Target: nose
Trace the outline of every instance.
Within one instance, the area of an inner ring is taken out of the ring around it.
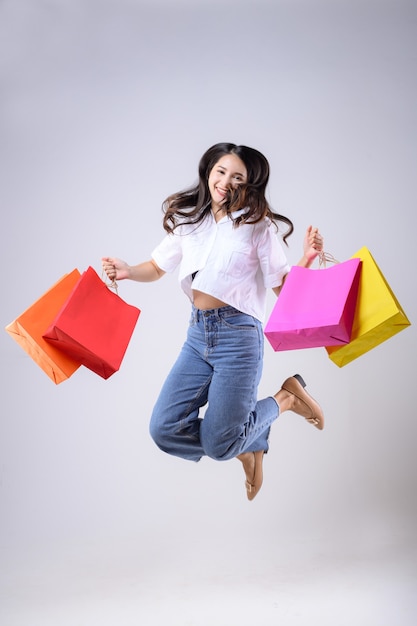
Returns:
[[[224,181],[225,183],[226,188],[231,188],[234,186],[234,182],[233,177],[232,175],[227,175]]]

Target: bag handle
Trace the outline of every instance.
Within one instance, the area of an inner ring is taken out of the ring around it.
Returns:
[[[117,283],[115,279],[112,279],[110,283],[106,281],[107,275],[107,273],[106,275],[103,269],[102,272],[101,277],[105,285],[110,289],[114,289],[115,292],[118,296],[118,287]]]
[[[319,267],[327,268],[326,267],[326,263],[340,264],[338,263],[340,263],[333,255],[322,250],[319,254]]]

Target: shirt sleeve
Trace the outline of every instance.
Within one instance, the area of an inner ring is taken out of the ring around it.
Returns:
[[[266,289],[277,287],[282,284],[284,276],[290,271],[290,267],[282,246],[281,242],[274,225],[270,223],[264,230],[258,244],[258,255],[261,269],[263,276],[264,285]]]
[[[182,259],[182,252],[181,237],[174,234],[167,234],[157,247],[151,252],[151,257],[162,270],[168,273],[174,272],[180,264]]]

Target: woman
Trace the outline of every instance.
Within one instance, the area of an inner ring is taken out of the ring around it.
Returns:
[[[178,268],[182,289],[191,301],[192,309],[187,338],[177,359],[163,386],[151,416],[150,433],[158,447],[169,454],[196,461],[205,455],[217,460],[240,459],[245,473],[247,498],[252,501],[260,490],[263,479],[263,457],[268,448],[269,429],[278,415],[290,410],[302,416],[319,429],[323,429],[324,419],[320,406],[304,389],[305,384],[300,375],[289,377],[274,395],[257,401],[257,390],[261,375],[263,359],[263,328],[267,289],[272,288],[277,296],[290,269],[277,233],[279,221],[288,226],[283,242],[294,231],[291,220],[272,211],[264,195],[269,177],[269,163],[256,149],[221,142],[211,147],[199,161],[199,181],[196,186],[169,196],[164,203],[164,227],[167,233],[148,260],[133,267],[115,257],[102,258],[103,269],[111,280],[130,279],[143,282],[153,281]],[[318,230],[309,226],[305,236],[300,266],[309,267],[323,248],[323,239]],[[199,414],[202,406],[207,406],[204,418]]]

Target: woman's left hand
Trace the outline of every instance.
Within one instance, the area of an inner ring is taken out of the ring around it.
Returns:
[[[318,228],[310,226],[307,229],[304,239],[303,248],[303,256],[297,265],[306,268],[310,268],[315,259],[323,250],[324,242],[324,238],[319,232]],[[287,275],[283,279],[282,284],[278,287],[273,288],[274,293],[278,296],[282,288]]]
[[[320,233],[318,228],[309,226],[306,232],[304,240],[303,249],[304,256],[308,263],[311,264],[323,249],[324,245],[324,238]]]

